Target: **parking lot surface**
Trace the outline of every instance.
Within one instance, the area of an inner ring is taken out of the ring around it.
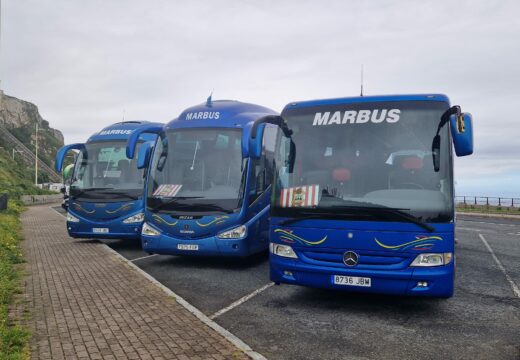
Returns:
[[[442,358],[451,359],[520,359],[520,241],[520,221],[458,216],[457,237],[457,268],[455,297],[448,299],[437,299],[355,294],[285,285],[273,286],[269,279],[267,253],[246,260],[211,258],[200,258],[154,255],[150,256],[142,251],[138,242],[112,240],[104,242],[244,341],[256,351],[271,359],[401,359],[405,358],[424,359]]]

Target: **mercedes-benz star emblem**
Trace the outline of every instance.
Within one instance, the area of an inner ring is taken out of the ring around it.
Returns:
[[[353,266],[357,265],[359,257],[355,252],[351,251],[348,251],[343,254],[343,261],[345,265],[349,266]]]

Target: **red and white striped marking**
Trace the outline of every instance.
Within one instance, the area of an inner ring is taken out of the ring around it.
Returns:
[[[285,188],[281,190],[280,203],[281,207],[308,207],[317,206],[319,201],[319,185],[308,185],[310,186],[305,186]]]
[[[153,194],[153,196],[162,197],[175,197],[182,187],[182,185],[172,184],[161,184],[156,190]]]

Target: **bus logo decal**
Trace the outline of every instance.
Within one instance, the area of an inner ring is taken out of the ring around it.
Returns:
[[[80,211],[81,211],[88,214],[92,214],[96,212],[96,210],[94,209],[90,211],[87,210],[83,208],[80,204],[76,203],[74,203],[74,205],[73,205],[75,210]]]
[[[163,223],[169,226],[173,226],[177,225],[178,221],[173,221],[175,222],[170,223],[163,218],[156,214],[155,214],[151,216],[154,220],[156,222],[160,224],[161,223]]]
[[[216,111],[202,111],[200,112],[191,112],[186,114],[185,119],[188,120],[198,120],[215,119],[215,120],[220,118],[220,112]]]
[[[120,211],[124,210],[128,210],[132,207],[134,203],[127,203],[129,204],[125,204],[118,208],[112,211],[108,210],[105,210],[106,213],[110,214],[114,214]]]
[[[351,251],[348,251],[343,254],[343,261],[345,265],[350,266],[354,266],[358,264],[359,256],[355,252]]]
[[[292,233],[292,231],[281,229],[275,229],[274,231],[275,233],[279,233],[279,239],[287,243],[294,243],[298,242],[305,245],[311,245],[309,246],[318,245],[324,243],[327,239],[328,235],[317,241],[310,241],[306,239],[300,237]]]
[[[328,111],[323,113],[319,112],[316,113],[313,122],[313,126],[333,125],[350,124],[362,124],[370,122],[376,124],[384,122],[391,123],[399,122],[401,109],[375,109],[373,110],[361,110],[357,111],[353,110],[347,111],[336,111],[332,114]]]
[[[434,246],[434,242],[444,240],[440,237],[436,236],[416,236],[416,240],[397,245],[386,245],[381,242],[376,238],[374,238],[375,242],[380,246],[386,249],[393,250],[404,250],[408,249],[415,250],[430,250]]]
[[[205,227],[209,226],[213,224],[219,224],[224,223],[229,216],[220,216],[216,217],[207,223],[201,223],[198,221],[196,221],[196,224],[201,227]]]

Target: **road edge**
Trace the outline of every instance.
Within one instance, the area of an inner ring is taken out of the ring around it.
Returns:
[[[456,215],[464,215],[477,217],[496,218],[500,218],[513,219],[520,220],[520,215],[500,214],[485,213],[469,212],[463,212],[457,211]]]

